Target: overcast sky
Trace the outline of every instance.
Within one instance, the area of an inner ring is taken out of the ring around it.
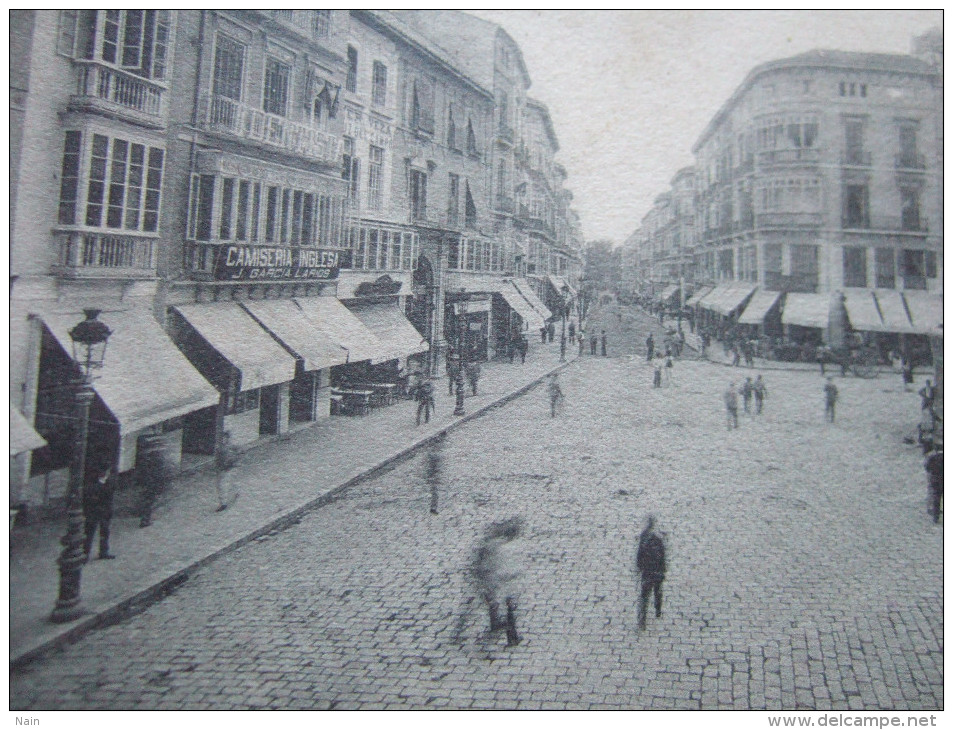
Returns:
[[[620,244],[629,236],[680,167],[693,164],[691,148],[708,122],[756,64],[818,48],[908,54],[912,36],[942,25],[941,11],[610,11],[474,10],[473,14],[501,24],[520,46],[533,83],[529,94],[548,105],[561,146],[557,159],[566,166],[586,239],[609,238]]]

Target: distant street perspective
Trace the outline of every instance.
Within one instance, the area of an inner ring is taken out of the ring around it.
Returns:
[[[195,9],[18,9],[10,11],[9,507],[10,710],[705,710],[929,712],[943,710],[944,351],[943,10],[537,10]]]
[[[836,379],[841,393],[836,423],[826,423],[820,372],[765,371],[769,392],[760,416],[741,412],[739,429],[727,431],[722,391],[750,371],[683,357],[669,387],[654,388],[641,341],[653,322],[638,309],[607,307],[589,321],[609,334],[610,357],[583,356],[561,375],[566,407],[553,419],[542,386],[451,433],[440,447],[437,514],[432,514],[428,451],[357,487],[287,530],[261,539],[199,571],[174,594],[129,621],[100,631],[13,676],[10,705],[16,709],[478,708],[697,709],[733,708],[934,709],[942,707],[942,530],[929,519],[920,452],[902,441],[897,418],[914,417],[919,405],[894,377]],[[474,550],[488,524],[515,517],[524,521],[524,587],[515,611],[521,644],[508,649],[503,632],[490,632],[485,603],[469,577]],[[638,631],[637,542],[648,515],[654,515],[668,548],[661,618],[650,610],[645,631]]]

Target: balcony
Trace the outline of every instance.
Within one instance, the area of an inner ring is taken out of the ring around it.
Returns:
[[[497,129],[497,139],[511,146],[514,144],[515,136],[514,129],[505,123],[499,122]]]
[[[872,157],[870,152],[859,150],[848,150],[841,160],[841,165],[849,167],[870,167],[872,164]]]
[[[864,220],[842,218],[842,228],[846,231],[862,231],[866,233],[874,232],[897,233],[917,235],[924,235],[929,232],[927,219],[923,217],[879,216],[872,216]]]
[[[154,127],[162,126],[161,118],[164,110],[163,99],[165,87],[157,83],[98,62],[78,60],[74,62],[76,82],[76,91],[69,104],[80,109],[103,112],[119,116]]]
[[[226,97],[217,96],[211,98],[208,108],[207,128],[211,131],[227,133],[248,141],[268,145],[290,154],[311,159],[332,166],[339,166],[341,161],[341,144],[339,138],[303,123],[293,122],[286,118],[252,108]]]
[[[923,155],[915,154],[902,154],[895,157],[895,166],[898,170],[917,171],[925,171],[926,167],[926,162]]]
[[[822,214],[818,212],[778,212],[774,213],[760,213],[755,216],[756,224],[756,228],[793,228],[816,227],[822,225]]]
[[[820,150],[815,148],[791,148],[793,149],[773,150],[763,151],[758,153],[758,164],[763,165],[811,164],[817,164],[820,160]]]
[[[541,233],[551,239],[555,239],[555,229],[549,222],[542,218],[537,217],[532,214],[527,206],[519,204],[518,223],[526,230]]]
[[[157,238],[119,233],[104,233],[73,230],[61,230],[54,233],[60,253],[60,259],[57,269],[60,275],[67,278],[129,279],[156,279],[157,253]]]

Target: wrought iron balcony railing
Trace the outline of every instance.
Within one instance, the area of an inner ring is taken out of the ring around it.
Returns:
[[[157,238],[125,233],[107,233],[78,230],[60,230],[55,232],[60,254],[58,269],[60,274],[68,278],[97,278],[150,279],[156,277],[157,255]]]
[[[95,103],[104,102],[120,111],[129,110],[145,115],[158,118],[164,113],[163,102],[165,87],[155,82],[96,61],[78,60],[74,62],[76,81],[76,94],[75,101],[82,103]]]

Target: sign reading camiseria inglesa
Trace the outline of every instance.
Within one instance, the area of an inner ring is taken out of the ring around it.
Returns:
[[[216,260],[215,269],[215,280],[329,280],[338,278],[340,268],[349,268],[351,251],[344,249],[328,249],[304,247],[278,247],[229,245],[222,247]]]

